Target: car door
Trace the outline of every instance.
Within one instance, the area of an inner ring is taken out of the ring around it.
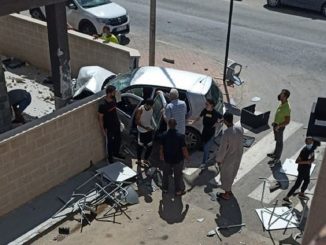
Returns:
[[[155,132],[159,132],[160,130],[161,123],[163,119],[162,114],[161,112],[163,108],[165,108],[167,103],[165,99],[164,94],[162,91],[158,91],[157,90],[156,95],[154,98],[153,111],[152,122],[152,126]]]
[[[121,95],[121,101],[117,103],[117,111],[120,121],[124,124],[125,128],[124,132],[123,133],[129,134],[135,126],[135,122],[134,119],[136,110],[137,110],[141,103],[143,99],[140,97],[136,95],[128,93],[124,93],[122,94]]]

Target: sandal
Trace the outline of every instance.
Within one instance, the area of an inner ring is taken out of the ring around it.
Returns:
[[[219,198],[221,198],[225,200],[229,200],[232,196],[232,193],[226,192],[224,193],[218,193],[215,195]]]

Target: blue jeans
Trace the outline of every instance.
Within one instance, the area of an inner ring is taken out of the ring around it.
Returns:
[[[207,166],[207,162],[209,155],[209,153],[210,149],[214,142],[214,136],[212,137],[205,143],[204,142],[203,149],[203,157],[202,164],[206,164]]]

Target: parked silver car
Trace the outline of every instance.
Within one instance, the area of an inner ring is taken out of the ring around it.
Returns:
[[[271,7],[277,7],[281,5],[286,5],[301,8],[316,11],[320,12],[322,15],[326,17],[326,0],[267,0],[267,5]]]
[[[154,98],[152,125],[158,134],[166,129],[166,125],[161,115],[161,109],[165,107],[168,102],[168,94],[171,88],[176,88],[179,92],[179,98],[186,102],[189,117],[188,118],[186,128],[186,140],[187,146],[191,149],[195,149],[199,147],[201,142],[202,120],[193,123],[195,118],[197,118],[204,107],[207,98],[213,99],[216,103],[215,109],[222,114],[223,112],[223,96],[212,77],[205,75],[170,68],[156,67],[141,67],[129,73],[120,75],[110,81],[109,84],[114,85],[121,93],[121,101],[117,105],[120,119],[124,124],[128,134],[136,132],[134,120],[135,112],[144,98]],[[220,132],[222,126],[221,123],[217,129],[216,134]]]

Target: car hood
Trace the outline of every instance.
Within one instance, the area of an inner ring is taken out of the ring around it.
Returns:
[[[85,66],[87,67],[82,67],[79,72],[73,91],[73,98],[77,97],[79,95],[84,91],[86,90],[94,94],[100,91],[101,91],[102,86],[105,79],[115,74],[101,67],[97,66]]]
[[[88,12],[98,18],[115,18],[121,16],[128,14],[127,13],[126,9],[115,3],[110,3],[102,5],[96,7],[88,8],[83,9]]]

